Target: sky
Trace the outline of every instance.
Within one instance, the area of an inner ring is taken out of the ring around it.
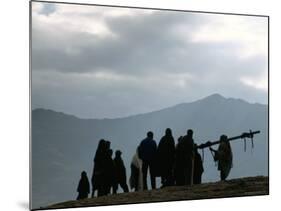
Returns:
[[[172,106],[181,103],[194,101],[215,93],[219,93],[225,97],[240,98],[253,103],[267,103],[268,91],[268,71],[267,67],[268,59],[268,26],[266,17],[215,14],[137,9],[127,8],[94,6],[32,2],[32,109],[40,108],[51,109],[84,118],[114,118],[149,112]]]

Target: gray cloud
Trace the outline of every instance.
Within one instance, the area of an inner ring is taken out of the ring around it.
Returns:
[[[177,51],[183,49],[183,41],[176,36],[171,34],[175,26],[187,19],[197,19],[192,16],[188,17],[181,15],[174,14],[172,15],[162,13],[146,16],[110,18],[106,21],[108,26],[118,37],[116,40],[109,37],[103,39],[91,34],[83,32],[71,32],[71,35],[67,34],[64,36],[72,38],[62,47],[56,35],[57,31],[53,31],[54,35],[50,41],[50,34],[44,30],[33,29],[34,42],[33,57],[33,66],[35,70],[39,70],[52,69],[58,71],[73,72],[77,72],[81,73],[86,72],[96,71],[100,69],[108,69],[120,72],[129,72],[140,73],[144,71],[151,71],[151,69],[165,69],[174,67],[176,63],[171,63],[162,68],[161,64],[163,60],[168,60],[173,57],[176,57]],[[58,42],[58,45],[44,46],[41,48],[36,46],[40,46],[43,40],[46,40],[54,43]],[[68,52],[67,47],[73,47],[79,53],[74,53]],[[192,31],[192,21],[189,20]]]
[[[247,57],[240,56],[242,45],[240,40],[222,41],[208,41],[194,42],[192,38],[193,32],[213,21],[212,15],[206,15],[190,13],[166,12],[162,11],[150,14],[130,16],[105,16],[103,22],[114,36],[101,36],[81,30],[68,30],[67,26],[62,27],[43,24],[34,17],[32,32],[33,40],[32,56],[33,86],[33,95],[32,107],[45,107],[70,113],[85,117],[112,117],[121,116],[154,110],[187,101],[196,99],[217,92],[232,97],[240,97],[251,101],[266,102],[267,93],[248,86],[241,82],[242,77],[257,79],[265,73],[267,66],[267,59],[263,54]]]

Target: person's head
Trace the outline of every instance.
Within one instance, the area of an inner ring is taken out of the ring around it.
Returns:
[[[172,134],[172,130],[169,128],[167,128],[165,132],[166,137],[167,136],[171,136]]]
[[[106,150],[109,150],[110,148],[111,142],[109,141],[105,141],[105,146]]]
[[[220,136],[220,142],[228,142],[228,137],[227,136],[223,134],[223,135]]]
[[[105,147],[105,143],[107,142],[103,139],[102,138],[99,142],[97,149],[100,150],[104,149]]]
[[[187,136],[192,137],[193,135],[193,130],[192,129],[188,129],[187,132]]]
[[[106,142],[105,141],[104,139],[100,139],[98,146],[102,145]]]
[[[81,178],[86,178],[87,177],[87,173],[84,171],[82,171],[81,174]]]
[[[147,133],[147,137],[153,139],[153,133],[154,132],[150,131]]]
[[[117,157],[121,157],[122,152],[120,150],[116,150],[115,153],[116,158]]]

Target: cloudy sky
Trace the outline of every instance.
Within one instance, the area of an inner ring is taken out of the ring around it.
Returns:
[[[242,98],[250,102],[267,103],[267,84],[268,79],[267,60],[267,44],[268,40],[267,17],[244,16],[166,11],[60,4],[32,2],[32,108],[45,108],[63,112],[85,118],[112,118],[153,111],[180,103],[193,101],[215,93],[219,93],[226,97]]]

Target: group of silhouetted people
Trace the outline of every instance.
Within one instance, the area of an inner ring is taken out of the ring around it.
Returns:
[[[176,145],[171,129],[167,128],[164,135],[160,140],[158,146],[156,142],[153,138],[153,132],[149,131],[146,138],[141,141],[131,162],[131,175],[129,181],[130,187],[136,191],[144,190],[148,190],[147,181],[147,176],[149,171],[152,190],[156,188],[156,177],[161,177],[162,187],[176,185],[180,186],[187,185],[200,184],[204,170],[201,156],[198,151],[198,148],[193,139],[193,130],[189,129],[186,135],[179,137]],[[92,186],[92,198],[97,190],[97,196],[102,196],[116,193],[119,185],[120,185],[124,192],[130,191],[127,184],[126,169],[121,156],[123,152],[116,150],[114,160],[112,157],[113,151],[110,147],[111,142],[101,139],[99,143],[95,154],[93,172],[91,180]],[[210,149],[215,161],[218,161],[218,169],[221,173],[221,180],[225,180],[229,173],[232,166],[232,151],[227,136],[222,135],[220,139],[220,144],[217,151],[210,147]],[[90,185],[85,171],[82,171],[79,183],[77,190],[79,194],[77,199],[87,198],[90,191]]]
[[[117,193],[118,185],[120,185],[124,192],[129,192],[128,186],[126,182],[127,181],[126,174],[126,170],[121,156],[122,152],[118,149],[115,153],[115,157],[116,158],[112,159],[113,151],[110,147],[110,141],[103,140],[102,138],[99,142],[94,159],[94,163],[93,172],[91,180],[92,186],[92,198],[97,190],[97,196],[102,196],[107,195],[112,192],[113,194]],[[90,191],[90,187],[88,179],[85,171],[82,171],[81,178],[77,190],[79,194],[76,200],[87,198]]]
[[[142,161],[142,167],[141,167],[143,179],[143,190],[147,189],[147,176],[148,168],[150,173],[151,185],[152,189],[156,188],[155,183],[155,177],[161,177],[162,187],[174,185],[183,185],[200,184],[203,171],[204,171],[201,157],[197,150],[193,140],[193,130],[188,130],[186,135],[178,139],[178,143],[176,145],[173,137],[171,128],[167,128],[164,136],[160,140],[157,148],[156,140],[153,140],[153,134],[151,131],[147,133],[147,137],[141,142],[138,148],[139,157]]]
[[[112,193],[116,193],[119,184],[125,192],[129,192],[128,187],[126,183],[126,170],[123,161],[121,157],[122,152],[118,149],[115,153],[115,157],[116,158],[112,159],[113,151],[110,147],[110,141],[102,140],[99,141],[94,160],[94,165],[92,177],[91,182],[92,180],[92,198],[97,190],[97,196],[108,195],[112,189]]]
[[[193,137],[193,132],[191,129],[187,130],[187,134],[178,138],[178,142],[176,146],[174,175],[175,179],[175,185],[183,185],[200,184],[201,182],[202,174],[204,170],[201,155],[198,153],[197,146],[194,142]]]

